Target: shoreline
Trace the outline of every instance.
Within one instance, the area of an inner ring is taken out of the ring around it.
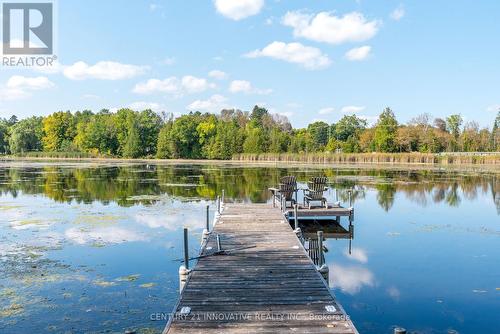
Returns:
[[[147,164],[170,165],[176,164],[189,165],[226,165],[233,166],[266,167],[284,168],[291,167],[303,167],[315,169],[320,168],[372,169],[384,169],[399,170],[403,169],[418,170],[439,170],[462,171],[481,172],[479,171],[500,173],[500,168],[499,164],[493,163],[459,163],[455,164],[411,162],[407,163],[395,162],[352,162],[348,161],[342,162],[306,161],[253,160],[247,160],[237,159],[229,160],[197,159],[169,159],[139,158],[135,159],[127,158],[72,158],[50,157],[28,157],[2,156],[0,159],[0,167],[6,163],[17,163],[21,165],[25,163],[58,163],[65,162],[71,164],[115,164],[119,165],[136,164]]]

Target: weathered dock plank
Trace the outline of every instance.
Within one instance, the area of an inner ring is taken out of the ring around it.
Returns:
[[[192,270],[175,309],[175,314],[163,332],[169,334],[186,333],[357,333],[356,329],[334,297],[327,285],[279,209],[266,204],[225,204],[224,209],[201,254],[211,254],[217,249],[216,234],[219,235],[223,249],[239,249],[224,255],[214,255],[200,258]],[[188,315],[181,315],[181,310],[188,307],[190,311]]]

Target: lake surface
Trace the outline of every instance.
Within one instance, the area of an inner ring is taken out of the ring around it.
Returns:
[[[280,176],[295,174],[303,186],[310,176],[325,175],[333,182],[326,194],[329,200],[347,202],[347,190],[352,188],[355,213],[353,240],[328,238],[326,260],[330,268],[330,286],[361,333],[391,333],[396,324],[418,333],[460,333],[497,332],[500,301],[500,172],[425,171],[369,169],[304,167],[281,168],[231,165],[76,163],[43,163],[0,162],[0,333],[124,333],[127,329],[140,333],[160,333],[167,321],[154,315],[171,311],[178,297],[178,259],[182,258],[182,227],[187,226],[190,231],[190,250],[196,255],[205,223],[206,204],[214,212],[215,197],[224,189],[227,201],[270,202],[267,188],[278,183]]]

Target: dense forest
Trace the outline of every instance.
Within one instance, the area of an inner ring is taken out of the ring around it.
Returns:
[[[345,115],[337,123],[329,124],[319,121],[310,124],[305,128],[294,129],[286,117],[270,113],[264,108],[255,106],[251,112],[236,110],[223,110],[218,114],[192,112],[176,118],[164,113],[158,114],[150,110],[138,111],[121,109],[114,113],[104,109],[96,113],[87,110],[74,112],[57,112],[45,117],[36,116],[21,120],[13,116],[8,119],[0,119],[0,154],[24,155],[30,152],[65,153],[78,152],[94,156],[137,158],[143,157],[205,159],[231,159],[234,154],[245,153],[283,153],[342,152],[347,153],[370,152],[420,152],[424,153],[457,152],[500,151],[500,109],[490,128],[481,128],[475,121],[464,123],[460,114],[451,115],[445,119],[433,118],[427,114],[419,115],[406,124],[400,124],[390,108],[384,109],[373,126],[369,127],[365,120],[355,115]]]

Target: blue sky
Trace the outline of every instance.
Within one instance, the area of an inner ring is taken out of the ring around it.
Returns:
[[[295,127],[302,127],[315,120],[336,121],[346,114],[355,112],[372,122],[385,106],[391,106],[400,122],[407,122],[414,116],[426,112],[437,118],[460,112],[466,121],[476,120],[481,126],[491,126],[500,102],[500,1],[418,1],[318,0],[314,1],[284,0],[215,0],[121,1],[58,0],[57,5],[57,46],[58,66],[51,69],[0,68],[0,117],[15,114],[22,118],[33,115],[47,115],[54,111],[130,107],[141,109],[147,107],[177,115],[193,110],[217,112],[222,108],[233,107],[248,111],[256,104],[262,104],[272,112],[286,115]]]

